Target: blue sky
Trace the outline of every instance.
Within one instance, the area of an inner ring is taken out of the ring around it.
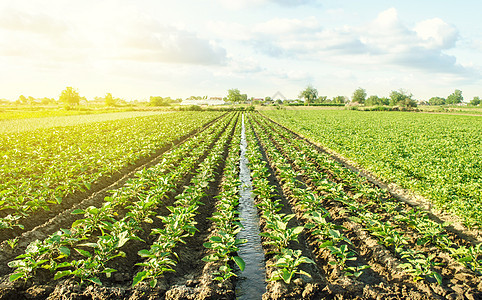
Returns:
[[[482,6],[478,1],[464,1],[464,6],[454,1],[398,1],[248,0],[243,1],[221,0],[180,0],[176,1],[146,0],[106,0],[102,1],[32,0],[15,1],[5,0],[0,3],[0,98],[17,99],[20,94],[36,97],[57,97],[66,86],[72,86],[89,99],[109,93],[128,100],[145,99],[152,95],[169,96],[175,98],[194,95],[225,96],[229,88],[237,88],[250,97],[271,96],[279,91],[289,98],[296,98],[302,89],[310,84],[317,88],[320,95],[331,97],[341,95],[350,97],[357,87],[365,88],[368,95],[388,96],[390,91],[402,89],[412,93],[418,99],[427,99],[433,96],[445,97],[460,88],[466,101],[482,94],[480,75],[482,71],[482,22],[479,16]]]

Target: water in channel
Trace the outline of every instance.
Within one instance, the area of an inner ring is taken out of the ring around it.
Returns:
[[[236,298],[239,300],[246,300],[261,299],[266,290],[265,275],[265,259],[259,234],[259,218],[257,214],[257,209],[254,204],[254,197],[252,194],[252,186],[249,167],[248,169],[248,159],[245,157],[247,145],[245,130],[244,115],[243,113],[242,120],[241,152],[240,165],[240,179],[241,183],[239,211],[243,227],[237,237],[247,239],[247,243],[240,245],[238,254],[245,262],[245,270],[239,273],[236,288]]]

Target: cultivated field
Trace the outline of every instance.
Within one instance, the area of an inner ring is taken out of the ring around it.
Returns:
[[[236,275],[242,277],[245,265],[250,259],[236,253],[250,243],[236,237],[243,228],[239,215],[241,182],[239,174],[240,142],[245,135],[254,199],[258,212],[267,283],[260,293],[264,299],[476,299],[482,298],[482,245],[468,234],[448,227],[435,215],[401,201],[395,195],[348,168],[319,147],[291,130],[307,135],[319,125],[324,114],[344,114],[345,121],[360,112],[262,112],[290,127],[285,128],[259,113],[221,112],[174,113],[36,130],[19,135],[5,134],[1,137],[16,147],[2,147],[0,154],[13,160],[2,166],[2,210],[3,223],[0,257],[0,299],[235,299],[238,292],[253,300],[245,291],[238,291]],[[297,113],[319,114],[316,122]],[[379,148],[377,136],[371,135],[373,151]],[[320,135],[312,134],[311,138],[323,144]],[[446,171],[451,172],[452,160],[447,160]],[[401,177],[402,173],[392,178],[382,177],[390,182]],[[469,199],[459,196],[456,201],[463,203]],[[349,140],[365,138],[356,133]],[[344,131],[330,136],[343,137]],[[33,147],[39,140],[41,147]]]
[[[450,212],[460,217],[467,226],[481,228],[482,221],[482,118],[478,116],[438,115],[417,113],[389,112],[325,111],[321,112],[309,111],[265,111],[266,115],[280,123],[354,162],[388,183],[395,183],[400,187],[414,191],[427,198],[439,209]]]

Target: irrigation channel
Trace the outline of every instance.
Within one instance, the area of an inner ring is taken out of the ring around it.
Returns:
[[[241,222],[243,227],[238,236],[238,238],[247,240],[247,243],[239,245],[238,255],[243,258],[246,264],[244,271],[239,274],[236,290],[236,296],[238,300],[261,299],[266,290],[265,275],[265,259],[259,234],[259,218],[257,213],[257,209],[254,204],[254,198],[252,194],[252,186],[250,172],[248,165],[248,160],[245,155],[247,148],[247,143],[245,129],[244,115],[243,113],[242,120],[240,171],[240,180],[241,182],[239,207]]]

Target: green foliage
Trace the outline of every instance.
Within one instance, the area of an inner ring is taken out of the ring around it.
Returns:
[[[482,103],[481,99],[477,96],[476,96],[470,101],[470,105],[477,106]]]
[[[298,268],[300,265],[305,263],[312,264],[316,264],[312,260],[304,256],[301,256],[301,250],[283,249],[280,254],[275,256],[275,262],[271,266],[275,267],[276,270],[274,271],[268,281],[274,281],[283,280],[286,284],[290,284],[293,277],[297,274],[306,276],[311,278],[310,274]]]
[[[394,182],[404,188],[413,190],[431,200],[434,205],[444,210],[448,210],[464,219],[467,226],[482,226],[482,196],[479,181],[480,173],[482,141],[481,134],[478,128],[482,128],[482,121],[478,117],[400,113],[394,112],[378,113],[346,111],[266,111],[265,113],[277,121],[353,161],[374,173],[387,182]]]
[[[446,100],[446,104],[457,104],[462,102],[463,100],[462,91],[457,89],[453,92],[453,93],[448,96]]]
[[[390,100],[389,105],[393,106],[398,105],[396,106],[409,107],[416,107],[417,105],[416,101],[412,98],[413,94],[407,94],[407,92],[403,90],[398,90],[400,91],[392,91],[390,94]]]
[[[66,89],[62,91],[59,97],[59,102],[69,105],[74,105],[74,104],[78,105],[80,100],[80,96],[77,90],[72,87],[66,87]]]
[[[169,106],[172,101],[172,99],[168,97],[164,98],[160,96],[150,96],[149,105],[152,106]]]
[[[352,96],[351,102],[352,101],[353,102],[361,103],[359,104],[364,104],[367,96],[366,90],[362,88],[359,88],[355,90]]]
[[[429,104],[434,106],[437,105],[442,105],[446,104],[446,99],[441,97],[433,97],[429,99]]]
[[[318,97],[318,93],[317,89],[312,86],[313,85],[308,85],[304,90],[300,92],[299,97],[305,100],[305,105],[310,105],[310,104],[315,102],[315,101]]]
[[[198,128],[220,114],[215,112],[203,114],[188,112],[172,113],[168,119],[161,115],[87,123],[80,122],[71,126],[47,128],[29,131],[20,135],[16,132],[0,134],[0,143],[5,146],[0,148],[0,155],[5,158],[0,169],[0,210],[10,209],[13,213],[0,219],[0,230],[17,226],[21,228],[20,220],[38,209],[46,209],[50,206],[60,203],[65,196],[76,191],[88,190],[93,182],[104,176],[108,176],[143,157],[150,155],[155,150],[171,144],[175,140]],[[5,145],[16,145],[11,147]]]
[[[238,103],[241,102],[244,98],[244,96],[242,96],[239,90],[240,89],[230,89],[228,90],[227,101],[234,103]]]

